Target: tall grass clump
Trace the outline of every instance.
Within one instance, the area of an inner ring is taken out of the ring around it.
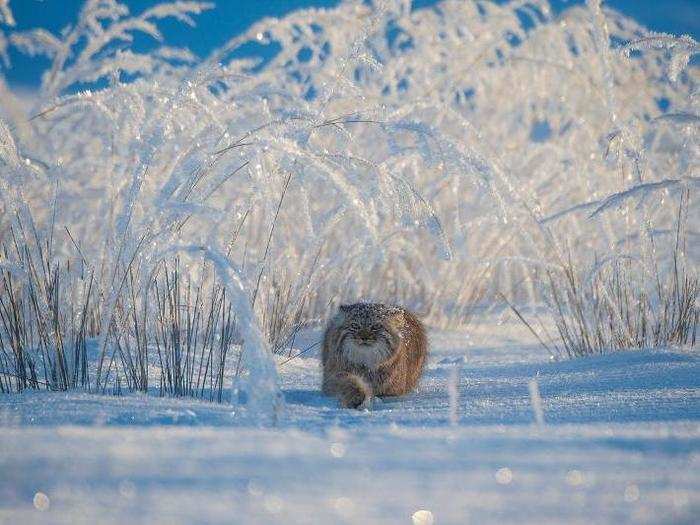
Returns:
[[[656,240],[647,230],[641,243],[647,247],[637,258],[625,253],[615,258],[595,259],[591,270],[585,275],[573,261],[571,251],[559,269],[547,271],[546,287],[550,306],[565,352],[570,356],[580,356],[618,350],[669,347],[687,347],[695,345],[700,314],[700,277],[686,255],[688,251],[688,217],[690,190],[684,190],[680,195],[676,222],[669,238]],[[671,253],[671,257],[658,257],[658,250]]]
[[[650,276],[657,281],[649,292],[649,283],[640,265],[630,261],[617,261],[584,281],[581,276],[571,261],[561,270],[562,276],[549,271],[547,287],[551,295],[553,316],[565,353],[570,357],[598,354],[616,350],[679,347],[695,346],[700,312],[698,305],[700,282],[697,275],[691,273],[684,267],[675,267],[664,276]]]
[[[90,381],[86,341],[96,334],[99,316],[94,273],[69,267],[71,262],[63,262],[53,257],[52,239],[42,241],[33,223],[27,229],[21,221],[16,221],[17,227],[9,226],[9,237],[0,246],[3,260],[0,266],[0,388],[9,391],[44,387],[57,390],[88,386]]]
[[[150,386],[156,386],[159,395],[199,397],[222,401],[226,384],[238,373],[235,364],[240,364],[240,338],[232,305],[227,298],[226,289],[212,274],[211,268],[205,264],[196,280],[181,263],[179,256],[161,263],[154,274],[144,282],[130,271],[123,299],[117,305],[112,334],[113,355],[109,356],[103,384],[109,384],[110,374],[122,378],[128,390],[148,392]]]
[[[185,274],[177,257],[170,268],[164,264],[162,274],[153,281],[153,297],[156,313],[152,332],[158,359],[160,392],[180,396],[208,397],[221,403],[226,379],[231,379],[230,372],[227,368],[227,361],[241,362],[231,357],[235,350],[240,354],[240,335],[236,325],[236,316],[231,303],[227,298],[225,287],[215,280],[200,279],[195,283]]]
[[[9,238],[0,244],[3,260],[0,270],[0,387],[3,392],[20,391],[28,388],[58,390],[77,388],[102,392],[121,390],[148,392],[155,385],[159,395],[190,396],[222,401],[227,382],[240,372],[241,341],[234,309],[225,289],[208,264],[189,264],[184,275],[179,256],[174,256],[160,262],[152,274],[145,276],[139,274],[139,267],[132,265],[124,271],[123,289],[118,298],[107,334],[107,352],[100,353],[96,347],[101,328],[101,312],[107,296],[105,286],[96,276],[100,272],[83,260],[80,252],[61,259],[52,254],[52,241],[42,242],[43,235],[31,225],[30,232],[18,217],[9,229]]]

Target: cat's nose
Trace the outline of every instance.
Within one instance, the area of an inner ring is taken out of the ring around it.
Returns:
[[[358,336],[361,340],[366,341],[373,339],[372,333],[368,330],[362,330],[358,332]]]

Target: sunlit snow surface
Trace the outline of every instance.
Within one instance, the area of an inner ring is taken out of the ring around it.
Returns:
[[[184,399],[175,400],[139,395],[118,397],[76,393],[35,393],[0,397],[0,523],[142,523],[656,523],[694,523],[700,513],[700,360],[696,352],[633,352],[569,361],[553,361],[514,324],[477,324],[465,333],[432,333],[432,355],[419,391],[407,397],[376,403],[370,413],[342,409],[318,392],[319,372],[317,355],[301,357],[280,367],[288,414],[277,429],[244,428],[231,414],[232,407]],[[454,367],[460,367],[458,425],[451,425],[447,382]],[[546,426],[535,426],[527,382],[537,376]],[[310,333],[300,347],[319,335]]]

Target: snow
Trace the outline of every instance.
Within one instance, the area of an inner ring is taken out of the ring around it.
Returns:
[[[132,394],[117,396],[79,392],[57,393],[35,392],[0,396],[0,523],[65,523],[112,522],[187,523],[694,523],[700,511],[700,360],[695,350],[635,351],[564,361],[552,360],[513,320],[482,321],[461,332],[431,331],[431,357],[418,391],[406,397],[376,402],[370,412],[343,409],[319,392],[320,369],[317,355],[305,355],[278,366],[287,411],[276,427],[259,427],[233,415],[236,405]],[[545,424],[536,426],[530,391],[535,379]],[[300,349],[320,335],[312,331],[300,339]]]

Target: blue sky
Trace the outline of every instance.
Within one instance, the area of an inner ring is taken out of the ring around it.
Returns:
[[[214,0],[217,5],[215,9],[197,17],[197,27],[192,29],[173,22],[163,24],[162,28],[169,44],[189,47],[197,55],[204,56],[233,36],[242,32],[257,20],[266,16],[281,16],[288,12],[302,7],[315,6],[332,6],[338,4],[336,0]],[[610,0],[605,3],[635,18],[651,29],[678,34],[689,34],[700,41],[700,0]],[[63,27],[74,21],[83,0],[11,0],[10,4],[17,20],[18,30],[41,26],[56,33]],[[11,85],[31,87],[38,85],[40,75],[46,64],[41,59],[31,58],[11,52],[12,68],[4,73]],[[154,0],[125,0],[132,12],[138,12],[158,2]],[[581,0],[552,0],[552,5],[559,11],[571,5],[584,2]],[[419,8],[434,4],[436,0],[414,0],[414,7]]]

